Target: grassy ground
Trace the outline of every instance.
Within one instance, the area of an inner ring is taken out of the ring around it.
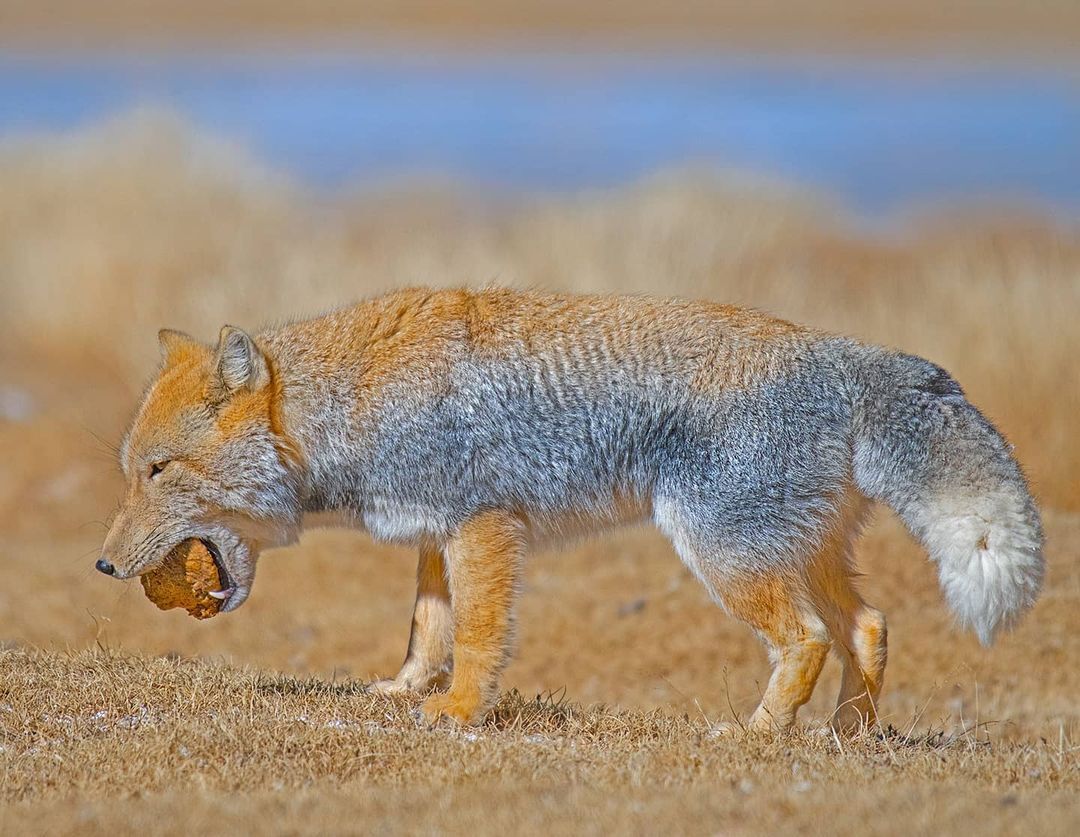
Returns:
[[[0,147],[0,563],[0,640],[0,832],[178,831],[188,827],[325,831],[657,830],[676,833],[865,830],[888,832],[1069,833],[1078,819],[1080,584],[1080,445],[1076,440],[1080,240],[1075,225],[1029,213],[963,209],[920,214],[888,235],[858,231],[829,202],[780,185],[700,172],[670,173],[627,189],[531,202],[469,195],[450,186],[402,185],[378,194],[313,195],[164,117],[142,117],[68,138]],[[881,710],[898,732],[847,743],[819,733],[839,684],[831,663],[795,737],[782,741],[714,738],[710,726],[749,713],[768,674],[764,654],[750,632],[722,616],[656,533],[635,530],[531,561],[522,603],[520,650],[505,679],[508,694],[492,722],[474,733],[421,730],[410,702],[369,696],[360,684],[395,671],[407,640],[413,557],[341,529],[313,532],[297,546],[265,556],[251,601],[238,612],[203,623],[152,608],[137,584],[120,585],[91,570],[121,483],[111,450],[157,357],[156,328],[169,324],[210,339],[225,320],[252,327],[407,283],[474,284],[496,282],[557,288],[675,293],[753,304],[791,318],[924,354],[945,365],[1014,442],[1046,514],[1049,570],[1046,593],[1027,621],[990,651],[952,630],[930,566],[893,517],[881,513],[858,550],[867,598],[890,616],[890,665]]]
[[[200,661],[141,659],[99,652],[73,654],[9,651],[0,656],[4,726],[4,799],[25,801],[0,812],[0,829],[105,834],[144,830],[174,833],[266,826],[303,833],[422,830],[482,833],[651,831],[661,824],[678,833],[773,830],[818,831],[825,821],[834,832],[930,833],[951,830],[986,833],[1063,831],[1080,816],[1080,757],[1067,740],[989,746],[979,730],[957,735],[891,733],[845,741],[810,732],[785,739],[718,739],[703,718],[576,706],[560,699],[505,695],[489,724],[475,731],[431,731],[420,727],[411,703],[367,695],[358,684],[291,678]]]

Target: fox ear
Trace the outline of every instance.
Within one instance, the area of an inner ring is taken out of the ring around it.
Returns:
[[[168,365],[186,351],[194,350],[199,348],[199,344],[195,339],[183,332],[176,330],[163,328],[157,333],[161,349],[163,362]]]
[[[269,369],[265,356],[248,334],[239,328],[226,325],[221,329],[216,355],[216,359],[218,374],[226,392],[232,394],[244,389],[257,390],[269,381]]]

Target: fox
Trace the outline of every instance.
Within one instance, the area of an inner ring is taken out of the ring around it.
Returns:
[[[874,502],[892,508],[936,564],[943,595],[958,621],[988,645],[1037,601],[1044,573],[1042,525],[1036,503],[1009,444],[944,369],[922,358],[801,326],[749,309],[716,303],[635,295],[584,295],[492,288],[438,290],[411,287],[252,334],[226,324],[213,345],[168,328],[160,331],[161,363],[118,450],[127,488],[95,566],[109,576],[125,580],[150,571],[186,538],[202,539],[218,564],[224,613],[237,610],[249,597],[262,551],[297,542],[307,513],[337,511],[376,540],[412,545],[418,552],[415,605],[405,660],[395,677],[370,684],[375,691],[424,695],[420,708],[429,723],[481,724],[498,698],[500,678],[512,654],[517,599],[530,552],[623,526],[651,523],[664,534],[688,569],[722,608],[751,627],[766,644],[773,672],[745,729],[782,734],[809,698],[830,650],[842,663],[842,681],[831,725],[847,732],[875,724],[887,657],[886,618],[859,595],[853,547]]]

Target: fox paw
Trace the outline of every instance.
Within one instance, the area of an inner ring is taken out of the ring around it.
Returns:
[[[830,722],[831,731],[839,735],[852,738],[868,731],[872,731],[878,726],[875,716],[869,712],[864,714],[855,710],[837,711]]]
[[[366,684],[369,691],[381,694],[400,694],[413,691],[413,688],[408,681],[396,679],[382,679]]]
[[[447,719],[459,725],[466,726],[478,724],[483,718],[486,713],[486,709],[477,698],[464,698],[451,692],[444,693],[436,693],[427,698],[420,709],[429,725],[433,726],[437,724],[443,719]]]
[[[790,722],[786,725],[778,725],[770,712],[758,709],[745,723],[740,721],[719,721],[712,725],[708,734],[710,738],[743,738],[761,736],[774,737],[785,732],[791,727]]]
[[[737,723],[724,721],[718,722],[712,726],[708,736],[714,738],[731,738],[745,734],[745,728]]]
[[[424,677],[404,676],[400,674],[392,679],[384,679],[372,682],[366,687],[371,691],[382,694],[426,693],[436,686],[438,681],[438,677]]]
[[[418,693],[425,694],[434,689],[446,689],[449,679],[449,671],[442,670],[432,673],[425,671],[419,671],[403,668],[394,679],[384,679],[375,681],[367,685],[369,691],[384,694]]]

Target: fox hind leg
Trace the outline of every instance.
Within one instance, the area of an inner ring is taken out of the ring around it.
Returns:
[[[694,527],[687,525],[684,517],[670,506],[659,506],[656,520],[659,526],[669,537],[683,561],[728,613],[751,626],[767,645],[774,668],[759,705],[750,718],[749,729],[753,731],[785,731],[792,726],[798,709],[810,698],[829,650],[831,642],[827,627],[809,604],[804,581],[796,572],[784,567],[725,555],[723,549],[705,547],[694,535]]]
[[[877,702],[882,688],[887,657],[887,632],[885,618],[881,612],[865,604],[856,596],[857,604],[843,614],[839,628],[835,629],[837,650],[843,665],[842,683],[832,723],[834,729],[847,733],[856,732],[865,725],[870,725],[878,721]]]
[[[435,688],[444,688],[448,685],[452,668],[454,622],[445,559],[442,550],[433,544],[426,544],[420,548],[417,573],[417,593],[407,654],[399,673],[391,680],[381,680],[371,685],[373,689],[386,693],[414,691],[425,692]]]
[[[882,688],[887,657],[887,633],[884,615],[864,602],[854,586],[853,547],[865,506],[861,498],[852,497],[847,505],[845,515],[807,565],[807,583],[814,607],[826,623],[843,667],[841,687],[831,725],[839,731],[852,732],[877,721],[877,702]]]
[[[754,731],[782,731],[790,728],[800,707],[809,700],[833,642],[845,668],[838,715],[845,723],[870,717],[881,686],[885,660],[883,616],[863,603],[852,586],[851,547],[865,509],[865,501],[852,491],[840,505],[840,513],[824,531],[824,537],[801,558],[768,559],[726,555],[722,549],[704,549],[684,519],[663,507],[657,521],[669,536],[683,560],[731,615],[750,625],[767,645],[774,669],[760,703],[748,722]]]
[[[793,725],[798,709],[809,700],[817,681],[831,644],[827,629],[823,622],[800,601],[798,585],[782,575],[777,576],[729,578],[717,592],[726,609],[733,615],[750,625],[765,641],[769,649],[773,670],[759,705],[749,719],[748,730],[756,732],[784,732]]]

